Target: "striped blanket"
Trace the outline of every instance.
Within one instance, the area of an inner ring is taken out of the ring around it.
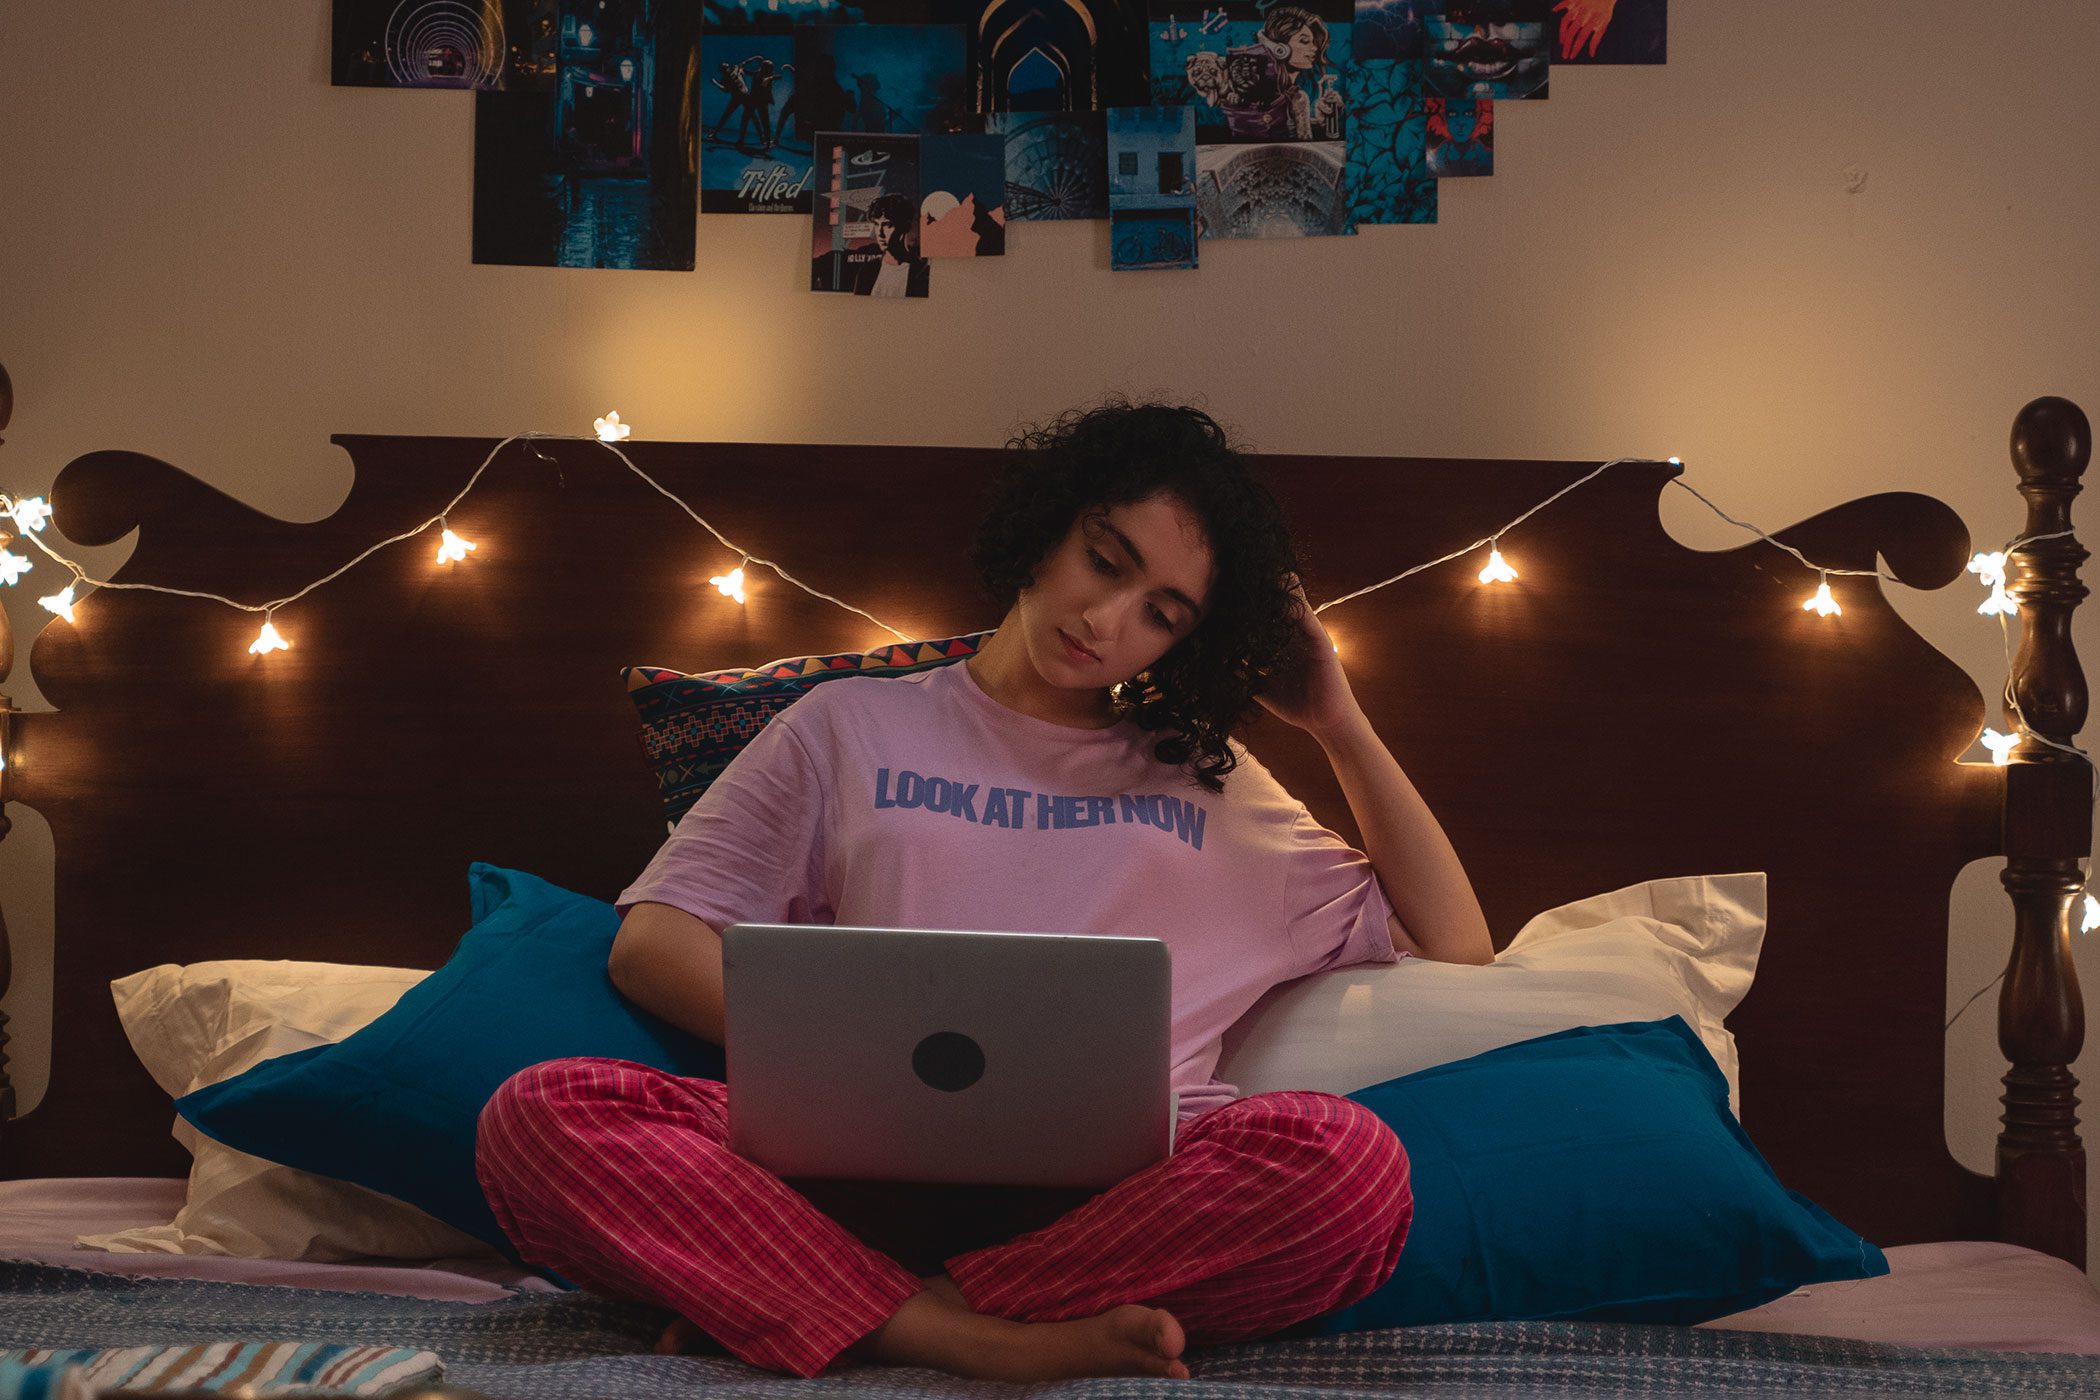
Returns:
[[[250,1343],[224,1342],[100,1349],[36,1348],[0,1352],[0,1400],[92,1400],[104,1394],[146,1394],[174,1391],[220,1393],[232,1397],[379,1396],[408,1385],[436,1383],[442,1376],[442,1364],[433,1352],[393,1346],[286,1342]]]
[[[48,1265],[0,1262],[0,1347],[120,1347],[293,1339],[428,1351],[444,1361],[444,1383],[508,1400],[692,1400],[808,1400],[812,1397],[890,1397],[905,1400],[1247,1400],[1255,1396],[1431,1400],[1560,1400],[1564,1397],[1706,1397],[2022,1396],[2034,1400],[2100,1396],[2100,1356],[1916,1349],[1841,1340],[1679,1327],[1523,1321],[1389,1330],[1191,1350],[1191,1380],[1108,1378],[1019,1387],[881,1365],[845,1366],[809,1381],[768,1373],[722,1355],[656,1356],[650,1351],[669,1313],[588,1293],[534,1294],[477,1304],[293,1288],[98,1274]]]

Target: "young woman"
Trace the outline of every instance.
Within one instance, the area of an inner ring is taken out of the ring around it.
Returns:
[[[627,892],[610,972],[624,994],[666,1019],[721,1040],[721,927],[740,920],[1157,935],[1172,949],[1173,1077],[1181,1112],[1172,1154],[1098,1195],[1076,1195],[1020,1232],[1017,1215],[916,1273],[768,1172],[728,1151],[726,1086],[605,1058],[550,1060],[507,1080],[482,1113],[476,1163],[491,1208],[522,1256],[588,1288],[654,1302],[680,1313],[658,1349],[709,1338],[751,1364],[811,1377],[837,1360],[879,1359],[1011,1382],[1115,1373],[1187,1377],[1184,1346],[1259,1337],[1363,1297],[1393,1273],[1413,1211],[1406,1153],[1388,1128],[1348,1098],[1306,1091],[1241,1097],[1214,1077],[1222,1033],[1271,986],[1318,970],[1409,955],[1484,964],[1494,956],[1482,912],[1452,846],[1368,721],[1296,580],[1296,558],[1274,499],[1211,418],[1189,408],[1111,403],[1016,438],[971,554],[1004,620],[967,661],[891,679],[846,678],[819,686],[771,721],[722,773]],[[1319,738],[1364,835],[1368,858],[1317,823],[1231,735],[1259,705]],[[997,819],[987,797],[970,819],[875,800],[880,769],[1002,789]],[[1058,804],[1039,797],[1123,798],[1181,821],[1114,821],[1117,802]]]

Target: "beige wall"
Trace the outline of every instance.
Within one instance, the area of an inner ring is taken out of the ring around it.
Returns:
[[[998,442],[1014,422],[1116,388],[1201,396],[1266,450],[1575,458],[1680,455],[1697,485],[1737,515],[1776,528],[1858,495],[1907,488],[1948,500],[1983,546],[2003,543],[2024,521],[2003,445],[2014,412],[2032,396],[2062,393],[2100,413],[2100,176],[2099,8],[2085,0],[1674,1],[1668,67],[1570,70],[1547,101],[1504,107],[1497,176],[1445,184],[1441,223],[1311,242],[1207,246],[1199,273],[1109,273],[1103,225],[1021,225],[1003,262],[941,268],[929,302],[882,306],[803,293],[807,233],[789,219],[703,217],[696,273],[560,271],[470,265],[471,99],[463,94],[332,89],[327,83],[327,0],[0,6],[0,349],[21,403],[0,460],[0,488],[37,492],[77,453],[119,447],[163,457],[268,511],[303,521],[328,515],[347,492],[349,469],[329,434],[579,431],[611,405],[651,438],[970,444]],[[47,1077],[49,830],[20,807],[0,857],[0,893],[17,939],[16,1070],[33,1105]],[[1994,992],[1950,1033],[1950,1142],[1969,1166],[1989,1170],[1997,1106]],[[2003,967],[2011,920],[1993,868],[1979,864],[1955,888],[1949,1011]],[[1898,610],[1994,695],[2003,680],[2001,641],[1966,584],[1934,595],[1893,587]],[[1722,549],[1747,540],[1682,492],[1666,493],[1665,523],[1690,545]],[[43,616],[18,588],[6,600],[24,638]],[[2079,945],[2085,984],[2100,985],[2099,933]],[[27,708],[45,704],[21,665],[6,687]],[[2095,603],[2080,617],[2080,649],[2097,658]],[[78,554],[104,573],[123,559],[119,548]]]

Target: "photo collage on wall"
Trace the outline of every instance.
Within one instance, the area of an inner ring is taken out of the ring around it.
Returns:
[[[669,270],[694,268],[698,212],[800,217],[811,231],[811,290],[872,296],[927,297],[933,260],[1003,256],[1012,223],[1106,218],[1112,269],[1196,268],[1201,241],[1354,235],[1363,224],[1434,224],[1441,180],[1492,176],[1499,102],[1547,101],[1554,66],[1666,63],[1667,0],[334,0],[332,71],[336,86],[467,88],[475,99],[473,259],[476,263]]]

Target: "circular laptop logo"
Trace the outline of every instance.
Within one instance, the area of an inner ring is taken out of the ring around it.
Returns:
[[[968,1036],[953,1032],[939,1032],[925,1038],[915,1048],[912,1059],[913,1067],[919,1078],[930,1087],[947,1092],[959,1092],[977,1082],[984,1074],[985,1060],[981,1047]]]

